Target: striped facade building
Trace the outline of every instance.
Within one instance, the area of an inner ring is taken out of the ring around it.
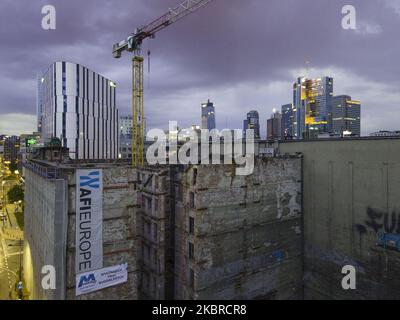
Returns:
[[[63,61],[53,63],[43,76],[39,84],[42,88],[42,113],[39,117],[42,124],[42,135],[45,140],[54,137],[60,138],[63,146],[69,148],[71,159],[117,159],[119,147],[119,117],[116,105],[116,87],[115,83],[81,65]]]

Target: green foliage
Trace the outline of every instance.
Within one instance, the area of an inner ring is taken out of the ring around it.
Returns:
[[[9,165],[9,169],[12,173],[13,172],[18,169],[18,167],[17,163],[13,162]]]
[[[25,200],[24,199],[24,192],[23,188],[19,185],[15,185],[8,191],[7,195],[8,197],[8,203],[12,203]]]

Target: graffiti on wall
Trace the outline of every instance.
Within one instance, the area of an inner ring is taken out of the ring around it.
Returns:
[[[385,248],[400,251],[400,212],[393,211],[389,212],[378,210],[368,207],[366,212],[367,218],[364,222],[364,224],[357,224],[356,227],[360,234],[360,236],[367,233],[368,230],[374,231],[377,236],[377,240],[376,245]]]
[[[386,212],[368,207],[366,213],[368,218],[364,222],[364,224],[356,224],[357,229],[361,234],[366,233],[368,229],[372,230],[376,233],[383,232],[393,234],[400,234],[400,212],[393,211],[391,212]]]

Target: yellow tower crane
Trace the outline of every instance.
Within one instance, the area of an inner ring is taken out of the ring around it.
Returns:
[[[147,38],[154,38],[156,33],[197,10],[211,2],[213,0],[187,0],[176,7],[171,9],[165,14],[147,25],[138,28],[126,39],[118,43],[113,46],[113,54],[114,58],[120,58],[123,51],[134,52],[134,56],[132,60],[132,79],[133,83],[132,90],[132,107],[133,119],[132,142],[132,165],[136,167],[144,165],[144,143],[145,139],[144,124],[144,85],[143,58],[140,53],[143,40]]]

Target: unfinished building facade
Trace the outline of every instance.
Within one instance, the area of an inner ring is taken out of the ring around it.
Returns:
[[[258,299],[291,299],[302,298],[302,185],[301,176],[302,156],[271,157],[255,157],[254,174],[247,176],[236,176],[236,165],[199,165],[149,166],[135,169],[123,161],[101,162],[94,161],[61,163],[33,160],[27,166],[27,203],[26,246],[32,248],[30,255],[25,256],[24,274],[34,299]],[[103,189],[102,243],[104,267],[128,263],[128,282],[80,296],[76,295],[76,177],[77,169],[95,169],[102,169]],[[40,287],[41,267],[48,264],[55,265],[59,274],[57,292],[43,291]]]
[[[174,215],[171,198],[173,194],[171,191],[170,178],[171,168],[166,167],[149,167],[138,169],[137,174],[139,185],[137,213],[137,220],[138,250],[137,254],[140,273],[138,284],[140,299],[173,299],[173,273],[174,263],[173,254],[174,248],[173,235]]]
[[[25,214],[26,219],[24,231],[25,236],[23,273],[24,279],[30,299],[49,300],[102,299],[137,299],[138,267],[136,255],[137,247],[136,219],[137,191],[136,171],[128,164],[120,161],[95,161],[60,163],[42,160],[32,160],[26,163],[26,180],[25,197],[26,201]],[[75,265],[76,249],[76,176],[77,169],[95,169],[102,169],[103,178],[102,213],[102,238],[103,266],[107,267],[127,263],[128,282],[122,284],[82,295],[76,296],[76,269]],[[42,268],[49,265],[56,267],[56,290],[45,290],[42,286]]]
[[[142,184],[139,190],[141,205],[138,216],[138,222],[141,248],[138,254],[141,281],[140,290],[144,298],[165,299],[293,299],[302,297],[302,257],[301,156],[277,158],[256,158],[254,174],[247,176],[236,176],[234,165],[185,166],[170,166],[157,169],[151,168],[140,169],[138,173],[141,177]]]
[[[176,200],[175,229],[175,299],[290,299],[302,297],[302,239],[301,184],[301,157],[288,157],[286,158],[256,158],[254,174],[247,176],[235,176],[235,165],[192,166],[181,173],[182,198]]]

